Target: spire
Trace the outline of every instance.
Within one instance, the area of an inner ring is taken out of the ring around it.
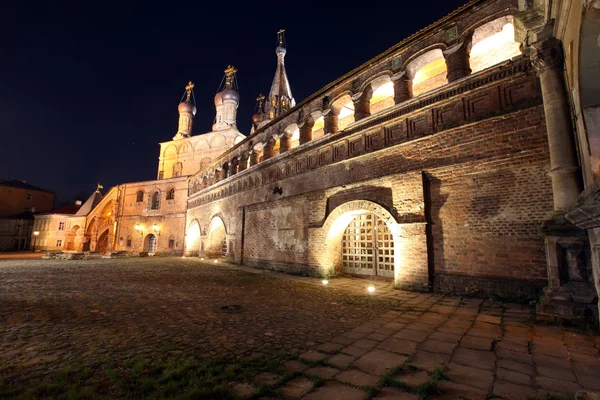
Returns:
[[[278,37],[278,41],[276,51],[278,61],[275,75],[267,101],[265,108],[267,113],[267,118],[272,119],[277,117],[283,114],[296,105],[292,95],[289,82],[285,68],[284,59],[287,52],[284,34],[285,30],[283,28],[277,33]]]

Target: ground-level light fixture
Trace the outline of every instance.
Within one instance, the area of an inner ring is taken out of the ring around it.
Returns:
[[[369,285],[367,289],[369,293],[374,293],[375,291],[375,287],[373,285]]]
[[[34,231],[33,234],[35,236],[37,236],[41,233],[38,231]]]
[[[330,282],[326,279],[322,280],[322,282],[323,285],[328,285],[329,283]]]
[[[216,259],[215,258],[214,263],[218,263],[218,260]]]
[[[204,260],[204,257],[201,257],[200,260]]]

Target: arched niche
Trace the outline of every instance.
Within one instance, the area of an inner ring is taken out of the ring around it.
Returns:
[[[472,45],[470,55],[470,66],[473,73],[483,70],[499,63],[517,56],[521,55],[520,44],[515,39],[515,30],[513,16],[505,16],[484,24],[476,28],[473,32]]]
[[[447,76],[447,69],[445,59],[441,49],[437,48],[428,51],[420,55],[408,63],[407,68],[407,74],[412,80],[412,91],[414,97],[444,85],[448,83]]]

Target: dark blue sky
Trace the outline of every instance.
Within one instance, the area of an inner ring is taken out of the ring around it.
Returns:
[[[194,133],[209,132],[214,116],[213,98],[228,63],[237,67],[241,103],[238,113],[238,126],[244,135],[248,133],[257,94],[268,92],[276,65],[276,31],[285,27],[288,50],[286,65],[294,96],[298,102],[342,75],[465,3],[458,0],[356,2],[361,8],[349,2],[304,1],[300,2],[220,1],[214,2],[201,0],[168,2],[44,1],[8,1],[1,7],[0,28],[0,177],[19,179],[57,192],[63,201],[82,191],[91,193],[99,181],[107,188],[118,183],[156,179],[159,142],[170,140],[177,129],[177,106],[188,79],[194,82],[198,110],[194,126]]]

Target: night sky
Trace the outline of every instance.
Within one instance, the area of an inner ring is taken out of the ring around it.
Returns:
[[[286,66],[294,97],[299,102],[342,75],[464,4],[465,0],[431,0],[426,2],[384,1],[363,1],[364,9],[349,2],[327,1],[264,2],[196,1],[131,2],[113,3],[103,1],[53,2],[5,1],[0,20],[0,178],[14,178],[58,192],[60,201],[70,200],[83,192],[89,195],[99,182],[107,189],[114,184],[156,179],[160,142],[171,140],[177,129],[177,106],[188,80],[193,80],[198,110],[194,125],[194,134],[210,131],[215,113],[213,99],[228,64],[236,66],[241,102],[238,112],[238,129],[248,135],[257,93],[268,94],[276,65],[275,49],[278,29],[286,28],[287,53]]]

